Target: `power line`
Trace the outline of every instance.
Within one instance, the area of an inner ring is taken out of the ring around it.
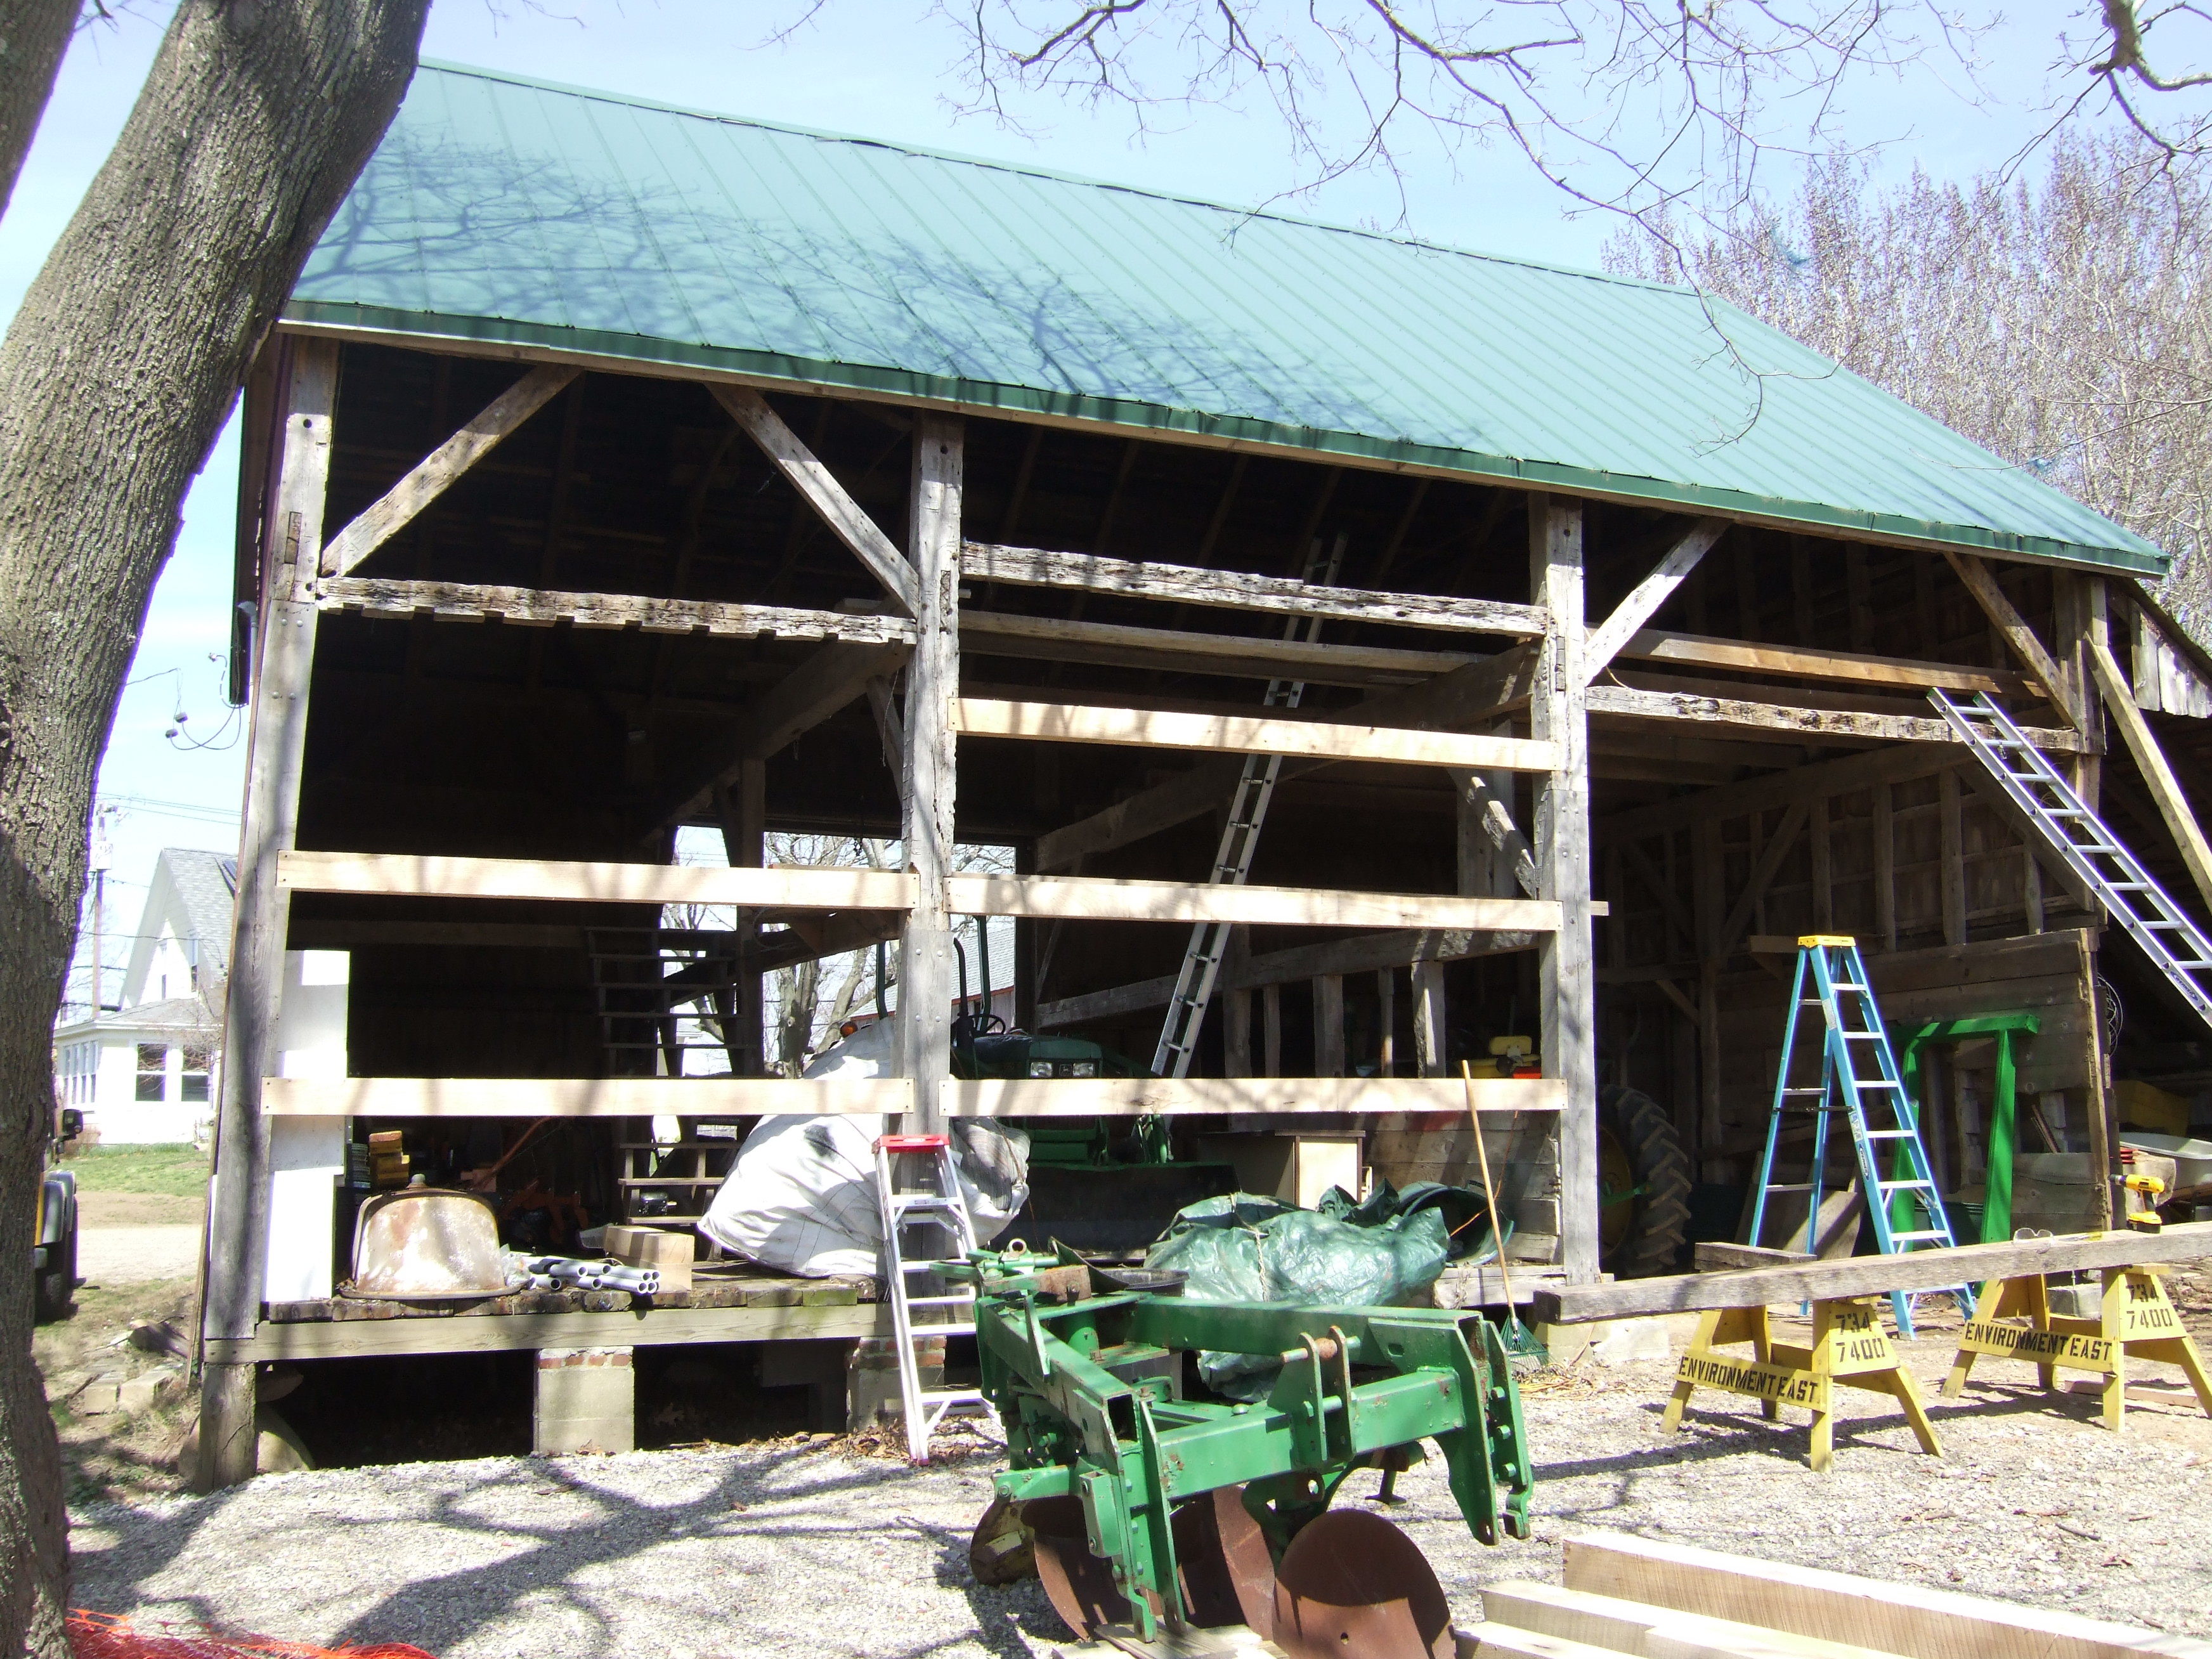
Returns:
[[[118,806],[154,815],[217,824],[235,824],[240,821],[238,811],[198,803],[173,801],[130,794],[101,794],[98,799],[98,805]]]

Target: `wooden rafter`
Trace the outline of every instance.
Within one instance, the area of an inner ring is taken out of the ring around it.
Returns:
[[[527,373],[453,434],[323,546],[320,568],[325,575],[344,576],[426,508],[461,477],[577,377],[581,370],[566,365],[549,365]]]
[[[2002,591],[1993,571],[1978,556],[1944,548],[1944,557],[1988,617],[2039,684],[2039,691],[2072,724],[2075,718],[2064,696],[2065,679],[2057,663]]]
[[[2093,632],[2087,637],[2092,667],[2103,690],[2107,710],[2119,728],[2200,896],[2212,907],[2212,851],[2156,737],[2133,698],[2132,690],[2105,640]]]
[[[757,392],[717,383],[708,388],[850,550],[855,554],[909,617],[915,615],[921,601],[913,567],[818,459]]]

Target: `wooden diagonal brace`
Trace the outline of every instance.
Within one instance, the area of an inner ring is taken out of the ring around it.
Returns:
[[[1485,772],[1454,768],[1448,772],[1455,788],[1475,811],[1481,830],[1495,849],[1505,858],[1521,890],[1531,898],[1540,896],[1534,854],[1530,843],[1514,822],[1509,804],[1492,787]]]
[[[574,380],[582,371],[567,365],[547,365],[524,375],[432,453],[323,546],[320,573],[326,577],[346,576],[372,552],[401,530],[477,463]]]
[[[1657,566],[1624,598],[1603,623],[1586,633],[1583,666],[1587,682],[1600,673],[1669,598],[1729,526],[1721,519],[1701,519],[1666,555]]]
[[[2063,691],[2064,679],[2058,665],[2005,594],[1993,574],[1980,558],[1947,548],[1942,552],[1952,568],[2037,681],[2043,694],[2077,731],[2081,727],[2075,711],[2069,708]]]
[[[902,554],[799,437],[757,392],[716,384],[708,388],[717,400],[808,501],[841,541],[859,557],[909,617],[916,615],[920,604],[919,586],[913,568]]]
[[[2132,690],[2105,641],[2092,632],[2087,637],[2093,669],[2103,690],[2106,708],[2120,730],[2196,885],[2208,905],[2212,907],[2212,851],[2189,805],[2186,793],[2174,775],[2153,731],[2134,700]]]
[[[1772,839],[1768,843],[1750,875],[1747,886],[1725,921],[1720,933],[1718,956],[1723,959],[1733,953],[1750,921],[1756,903],[1765,892],[1809,817],[1810,800],[1802,798],[1791,805]]]

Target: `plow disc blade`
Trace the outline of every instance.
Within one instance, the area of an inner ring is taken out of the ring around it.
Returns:
[[[1192,1623],[1203,1628],[1243,1624],[1264,1638],[1273,1626],[1275,1571],[1266,1538],[1243,1504],[1242,1486],[1218,1488],[1190,1502],[1175,1514],[1173,1529],[1181,1584]]]
[[[1030,1534],[1036,1573],[1048,1601],[1073,1632],[1088,1638],[1106,1624],[1126,1624],[1131,1616],[1128,1603],[1115,1583],[1111,1565],[1090,1551],[1081,1503],[1072,1496],[1031,1499],[1022,1507],[1022,1525]]]
[[[1450,1659],[1454,1650],[1448,1603],[1434,1572],[1411,1539],[1390,1522],[1366,1511],[1332,1510],[1308,1524],[1294,1537],[1278,1569],[1271,1638],[1297,1659]]]
[[[1273,1619],[1275,1575],[1265,1537],[1242,1503],[1242,1486],[1213,1490],[1176,1510],[1172,1524],[1179,1579],[1192,1624],[1203,1627],[1245,1625],[1265,1636]],[[1115,1580],[1111,1565],[1090,1552],[1080,1502],[1072,1497],[1030,1500],[1022,1510],[1020,1522],[1030,1537],[1037,1576],[1052,1606],[1073,1631],[1089,1638],[1107,1625],[1129,1623],[1130,1607]]]

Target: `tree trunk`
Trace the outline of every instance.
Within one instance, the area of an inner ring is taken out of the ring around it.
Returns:
[[[0,912],[8,927],[0,961],[0,1651],[65,1656],[66,1522],[58,1448],[29,1352],[31,1206],[52,1116],[51,1034],[82,899],[94,773],[155,579],[172,547],[185,493],[226,419],[246,368],[329,217],[387,125],[412,75],[428,0],[182,0],[123,133],[0,344]]]
[[[0,215],[3,215],[62,63],[80,6],[80,0],[0,0]]]

